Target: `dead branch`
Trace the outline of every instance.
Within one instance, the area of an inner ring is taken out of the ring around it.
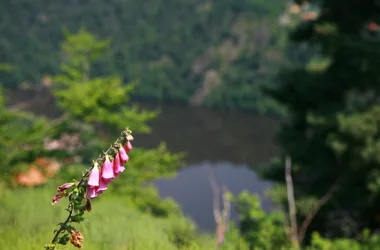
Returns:
[[[220,199],[219,194],[220,196],[219,188],[217,184],[213,175],[211,167],[209,167],[209,172],[208,179],[209,177],[209,182],[213,191],[213,211],[215,219],[216,225],[216,233],[217,243],[216,247],[217,249],[223,244],[226,230],[227,230],[229,222],[231,207],[231,202],[228,196],[228,192],[229,192],[228,188],[225,186],[222,187],[223,206],[223,210],[221,213],[220,208]]]
[[[289,239],[291,238],[291,229],[289,224],[289,220],[286,216],[284,219],[284,231],[288,240]]]
[[[298,232],[296,216],[297,210],[296,212],[295,198],[294,193],[293,182],[291,172],[291,158],[288,156],[286,156],[285,163],[285,175],[287,190],[288,203],[289,211],[289,215],[291,231],[291,241],[297,245],[299,245]]]
[[[308,213],[303,221],[299,231],[298,230],[297,220],[296,217],[297,213],[295,204],[295,200],[293,182],[291,173],[291,169],[292,165],[290,156],[286,156],[285,163],[285,176],[287,188],[287,192],[289,211],[290,228],[289,232],[291,241],[299,247],[302,243],[304,239],[307,230],[312,221],[322,206],[328,202],[338,187],[338,179],[335,183],[325,194],[321,199],[319,199],[315,207]],[[289,228],[288,220],[285,220],[285,227]]]
[[[333,185],[317,203],[315,207],[308,213],[303,222],[300,228],[298,236],[299,242],[302,243],[304,239],[306,232],[311,222],[314,218],[322,206],[328,202],[337,188],[338,187],[336,183],[335,185]]]
[[[216,224],[219,225],[222,220],[220,210],[220,197],[219,199],[220,194],[219,189],[214,177],[211,167],[208,167],[209,173],[208,177],[210,185],[212,189],[213,195],[213,212]]]
[[[223,193],[223,215],[224,225],[226,229],[228,226],[229,221],[230,217],[231,207],[231,202],[228,196],[229,191],[227,187],[225,185],[222,187]]]

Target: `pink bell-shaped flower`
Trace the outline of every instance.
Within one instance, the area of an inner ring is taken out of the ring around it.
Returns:
[[[119,149],[119,153],[118,153],[120,157],[120,161],[123,163],[128,161],[129,159],[129,157],[126,152],[124,148],[125,147],[120,147]]]
[[[106,190],[107,190],[107,184],[110,182],[102,178],[100,178],[99,182],[99,186],[97,187],[95,191],[97,195],[98,195],[102,193]]]
[[[99,171],[98,164],[96,161],[90,173],[88,182],[88,186],[95,187],[99,186]]]
[[[110,160],[108,155],[106,155],[106,158],[102,168],[102,178],[106,180],[113,179],[115,178],[113,167],[113,165],[111,161]]]
[[[92,199],[98,196],[100,194],[96,193],[96,189],[98,188],[89,186],[87,188],[87,196]]]
[[[125,168],[122,162],[121,163],[119,152],[115,157],[115,159],[113,163],[114,172],[116,176],[123,172],[125,169]]]
[[[133,147],[130,141],[126,141],[128,142],[124,145],[124,148],[127,153],[131,151]]]

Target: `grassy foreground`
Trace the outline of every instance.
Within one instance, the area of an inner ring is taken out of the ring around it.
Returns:
[[[209,236],[198,236],[192,223],[182,217],[176,217],[161,219],[139,212],[127,205],[123,197],[114,197],[111,192],[95,200],[92,205],[92,211],[87,215],[88,219],[78,227],[85,237],[83,249],[102,250],[142,249],[146,250],[155,249],[171,250],[180,249],[192,250],[203,249],[214,249],[214,239]],[[53,207],[50,202],[55,192],[55,187],[44,187],[32,189],[7,190],[0,187],[0,249],[15,250],[26,250],[43,249],[43,246],[51,240],[57,223],[62,221],[66,214],[65,210],[66,200],[62,200]],[[78,249],[70,245],[64,246],[64,249]]]

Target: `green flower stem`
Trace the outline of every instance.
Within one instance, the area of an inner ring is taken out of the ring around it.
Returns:
[[[87,195],[85,190],[88,179],[87,178],[96,162],[101,167],[105,159],[106,155],[111,155],[113,158],[117,154],[119,145],[123,145],[129,140],[133,140],[130,129],[125,129],[121,134],[121,135],[106,151],[101,153],[98,157],[96,161],[93,161],[92,167],[89,168],[82,176],[80,180],[76,186],[73,191],[70,192],[68,196],[69,202],[68,206],[66,209],[69,213],[65,221],[59,224],[60,228],[56,231],[54,236],[50,244],[45,245],[45,250],[53,250],[57,248],[57,244],[62,244],[60,237],[59,237],[61,233],[69,227],[70,227],[69,222],[81,222],[76,217],[74,221],[72,218],[78,215],[80,216],[84,213],[83,207],[80,206]],[[74,211],[80,210],[78,214],[74,215]],[[73,194],[76,194],[77,197],[73,198]],[[66,238],[63,242],[67,242]]]
[[[71,195],[73,194],[71,194],[68,196],[69,200],[69,204],[67,208],[67,209],[69,212],[69,214],[65,221],[61,224],[61,226],[57,231],[54,237],[51,242],[52,244],[56,244],[55,243],[59,235],[66,227],[72,216],[74,210],[74,206],[71,202]],[[82,177],[78,184],[78,187],[82,184],[85,179],[86,178],[87,178],[92,168],[89,168],[86,172]],[[50,248],[46,248],[47,250]]]

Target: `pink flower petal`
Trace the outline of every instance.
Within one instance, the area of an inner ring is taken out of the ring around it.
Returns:
[[[102,193],[106,190],[107,190],[107,186],[110,181],[104,180],[102,177],[99,182],[99,186],[95,189],[96,194],[98,195]]]
[[[113,166],[115,175],[117,176],[125,170],[125,168],[122,162],[121,163],[119,152],[115,157],[114,163]]]
[[[124,148],[122,147],[120,147],[119,150],[119,154],[121,162],[123,162],[123,163],[128,161],[129,159],[129,157],[126,152]]]
[[[87,184],[92,187],[96,187],[99,186],[99,172],[98,163],[95,163],[90,173],[88,182]]]
[[[128,142],[124,145],[124,148],[127,153],[131,151],[133,147],[130,141],[126,141]]]
[[[96,193],[96,187],[94,187],[88,186],[87,189],[87,196],[92,199],[98,196],[99,194]]]
[[[107,155],[104,163],[102,169],[102,178],[106,180],[115,178],[113,167],[113,165],[111,161],[109,160],[109,156]]]
[[[113,169],[115,174],[119,173],[118,172],[118,170],[120,163],[119,153],[117,153],[113,162]]]

